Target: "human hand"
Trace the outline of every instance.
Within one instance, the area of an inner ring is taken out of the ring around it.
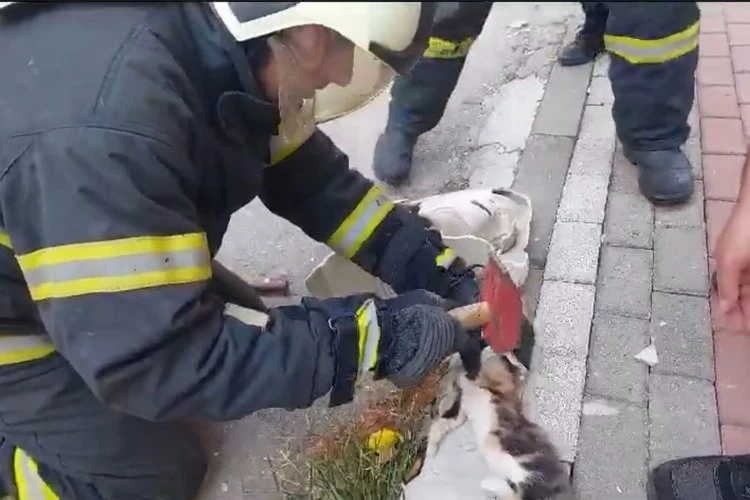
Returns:
[[[722,327],[728,330],[737,331],[750,331],[750,209],[738,204],[734,209],[726,225],[719,236],[715,250],[716,270],[714,284],[718,292],[718,302]]]

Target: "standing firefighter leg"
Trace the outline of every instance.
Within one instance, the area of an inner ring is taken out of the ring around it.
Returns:
[[[397,76],[392,87],[388,121],[384,132],[377,141],[374,157],[374,172],[379,180],[395,185],[405,182],[411,170],[413,150],[418,137],[436,126],[442,117],[446,106],[458,80],[470,47],[481,31],[493,3],[489,2],[439,2],[435,16],[435,24],[429,46],[422,59],[407,76]]]
[[[608,14],[608,8],[606,4],[601,2],[581,2],[585,17],[584,23],[573,41],[563,48],[559,58],[559,61],[562,66],[575,66],[585,64],[594,60],[600,53],[604,51],[604,44],[603,39],[606,27]]]
[[[611,2],[605,41],[606,48],[611,54],[609,74],[614,95],[613,118],[627,158],[639,168],[639,182],[642,193],[655,204],[673,204],[688,201],[693,191],[692,170],[688,159],[680,149],[689,135],[688,116],[694,100],[694,80],[698,57],[699,11],[696,2]]]

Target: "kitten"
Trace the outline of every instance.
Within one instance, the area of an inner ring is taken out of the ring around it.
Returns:
[[[438,408],[438,416],[430,426],[427,447],[427,455],[435,455],[445,437],[468,420],[472,427],[481,453],[494,475],[482,481],[481,487],[500,500],[518,500],[573,499],[568,475],[545,431],[522,415],[522,400],[524,367],[507,356],[492,355],[483,357],[480,346],[460,352],[461,366],[454,367],[454,375]]]

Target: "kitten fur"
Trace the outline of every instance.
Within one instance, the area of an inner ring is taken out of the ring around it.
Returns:
[[[499,500],[573,500],[568,475],[545,431],[523,415],[522,400],[524,367],[507,356],[494,355],[482,357],[482,346],[476,345],[460,351],[461,366],[454,366],[448,385],[438,406],[438,413],[429,430],[427,449],[428,456],[436,453],[445,437],[468,420],[472,427],[480,451],[493,474],[481,482],[482,488]]]

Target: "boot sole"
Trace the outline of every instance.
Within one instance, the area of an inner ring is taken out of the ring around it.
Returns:
[[[646,188],[643,185],[640,180],[640,174],[639,176],[639,187],[643,195],[655,205],[664,206],[678,205],[686,202],[690,199],[693,193],[693,190],[683,193],[677,195],[664,197],[655,195]],[[627,160],[637,168],[639,168],[638,163],[632,159],[628,153],[623,150],[623,153]]]

